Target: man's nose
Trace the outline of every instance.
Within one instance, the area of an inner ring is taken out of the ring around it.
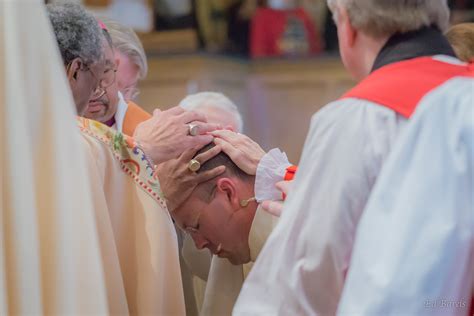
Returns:
[[[197,249],[202,249],[206,247],[209,243],[205,238],[197,234],[194,234],[192,237],[194,242]]]

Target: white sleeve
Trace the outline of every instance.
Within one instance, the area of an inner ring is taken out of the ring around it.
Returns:
[[[291,165],[285,153],[276,148],[274,148],[264,155],[258,164],[255,181],[255,198],[259,203],[265,200],[282,200],[282,193],[275,187],[276,183],[283,180],[286,172],[286,168]]]
[[[424,111],[416,113],[383,169],[360,223],[349,272],[338,312],[342,315],[467,315],[474,285],[474,111],[473,104],[474,79],[469,84],[456,80],[444,88],[450,91],[441,98],[436,93],[425,100],[426,104],[420,104],[419,108]]]
[[[398,133],[401,123],[405,121],[389,109],[361,100],[349,99],[332,103],[316,114],[313,118],[293,187],[293,191],[288,195],[281,218],[265,244],[245,283],[234,311],[234,315],[325,315],[335,314],[349,262],[356,228],[367,199],[381,166],[391,147]]]

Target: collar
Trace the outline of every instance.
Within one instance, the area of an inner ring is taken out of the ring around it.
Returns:
[[[456,57],[452,48],[448,41],[441,32],[436,27],[430,26],[432,27],[424,27],[418,30],[404,33],[398,33],[389,38],[389,39],[379,53],[373,65],[372,72],[386,65],[397,62],[424,56],[445,55]]]
[[[110,127],[112,127],[115,123],[115,119],[113,116],[111,119],[103,123],[106,125]]]

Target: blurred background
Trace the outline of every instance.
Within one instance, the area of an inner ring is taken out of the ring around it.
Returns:
[[[165,109],[176,105],[188,94],[203,91],[215,91],[224,93],[236,103],[244,117],[244,132],[259,143],[265,150],[278,146],[286,152],[293,163],[298,163],[312,114],[329,102],[336,99],[355,83],[345,71],[339,59],[337,43],[337,32],[325,0],[74,0],[84,5],[96,15],[109,17],[133,28],[138,34],[144,46],[148,59],[149,69],[147,78],[140,82],[137,103],[149,112],[156,108]],[[451,0],[452,23],[474,21],[474,0]]]

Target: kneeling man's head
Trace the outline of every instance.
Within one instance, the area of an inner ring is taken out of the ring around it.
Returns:
[[[213,253],[222,258],[226,258],[233,264],[242,264],[250,261],[250,253],[248,238],[253,219],[257,208],[257,203],[253,201],[245,203],[254,196],[254,185],[255,177],[248,175],[237,167],[225,153],[221,152],[203,164],[198,172],[203,172],[222,165],[226,166],[226,171],[219,176],[197,186],[188,199],[177,209],[171,213],[178,226],[191,235],[198,249],[207,248]],[[215,145],[211,144],[201,149],[198,154],[208,150]]]

